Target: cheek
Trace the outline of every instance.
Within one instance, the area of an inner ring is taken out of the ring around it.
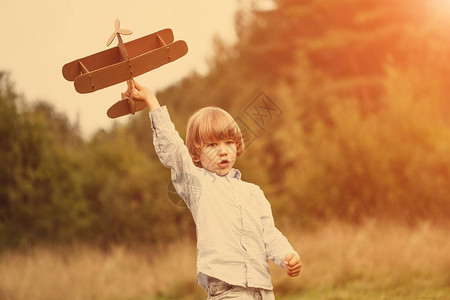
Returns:
[[[202,165],[210,164],[213,160],[216,154],[214,149],[212,148],[205,148],[204,150],[203,148],[201,155],[200,154],[200,159],[202,163]]]
[[[234,156],[238,155],[237,154],[237,148],[235,144],[234,144],[232,145],[231,145],[229,149],[229,153]]]

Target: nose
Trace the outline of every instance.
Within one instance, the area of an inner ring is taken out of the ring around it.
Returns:
[[[227,149],[227,145],[224,143],[220,143],[219,146],[219,156],[226,156],[228,153]]]

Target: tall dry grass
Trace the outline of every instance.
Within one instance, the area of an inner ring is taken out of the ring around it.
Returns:
[[[272,273],[275,289],[279,295],[296,294],[292,299],[437,299],[450,299],[450,249],[449,228],[428,223],[423,223],[414,227],[383,222],[369,221],[360,226],[331,223],[314,232],[299,233],[290,239],[301,254],[303,265],[301,278],[294,280],[284,277],[281,270],[274,268]]]
[[[16,253],[12,252],[4,253],[0,258],[0,300],[42,300],[131,299],[154,299],[161,296],[172,297],[189,290],[190,294],[204,294],[201,288],[195,285],[196,268],[195,259],[196,254],[195,245],[188,242],[179,242],[162,249],[131,249],[121,246],[116,246],[105,252],[98,248],[82,245],[61,248],[37,247],[24,253]]]
[[[302,255],[303,266],[301,276],[296,278],[288,278],[278,266],[270,265],[277,299],[366,299],[405,299],[424,299],[415,297],[432,297],[429,299],[445,299],[450,293],[450,242],[448,229],[426,223],[414,228],[377,222],[368,222],[361,226],[352,226],[334,223],[326,225],[315,231],[296,230],[286,234],[294,246]],[[9,300],[33,299],[40,300],[66,299],[70,300],[87,299],[206,299],[204,291],[195,284],[196,269],[195,262],[196,251],[193,242],[181,241],[163,248],[130,249],[125,247],[117,246],[106,252],[94,247],[78,245],[73,247],[59,248],[37,247],[24,252],[5,252],[0,257],[0,299]]]

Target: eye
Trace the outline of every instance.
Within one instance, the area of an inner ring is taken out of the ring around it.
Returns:
[[[230,141],[226,141],[227,146],[228,145],[234,144],[236,143],[232,140],[228,140]]]
[[[210,142],[212,143],[208,143],[207,146],[208,147],[214,147],[218,144],[214,142]]]

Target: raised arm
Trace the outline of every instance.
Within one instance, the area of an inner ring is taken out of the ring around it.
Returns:
[[[145,101],[149,107],[151,124],[153,131],[153,143],[157,154],[162,164],[166,167],[171,169],[171,175],[174,186],[178,193],[191,209],[191,199],[197,199],[198,188],[192,185],[192,178],[198,171],[194,164],[186,146],[176,130],[174,125],[171,120],[165,105],[161,107],[154,93],[149,89],[140,85],[132,80],[129,80],[126,95],[136,100]]]

